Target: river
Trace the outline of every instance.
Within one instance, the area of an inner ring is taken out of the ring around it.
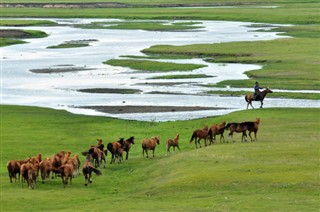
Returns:
[[[125,119],[152,121],[168,121],[181,120],[220,115],[247,108],[243,97],[225,97],[217,95],[202,95],[208,88],[201,86],[225,80],[236,79],[246,79],[245,71],[262,69],[260,65],[244,64],[218,64],[208,63],[200,59],[159,60],[180,63],[204,64],[208,67],[193,70],[192,74],[205,74],[213,77],[208,78],[188,79],[173,79],[169,80],[159,79],[147,79],[151,77],[172,74],[191,74],[175,71],[168,73],[147,73],[123,67],[115,67],[103,64],[102,62],[125,55],[144,56],[140,51],[151,46],[160,44],[175,45],[182,45],[204,43],[217,43],[239,41],[271,40],[282,37],[273,32],[258,32],[257,29],[268,29],[273,26],[257,27],[248,27],[253,23],[216,21],[202,21],[197,25],[205,27],[200,30],[167,32],[138,30],[87,29],[75,28],[73,24],[107,21],[113,22],[122,20],[106,19],[45,19],[54,21],[62,25],[47,27],[23,27],[23,29],[41,30],[50,35],[46,38],[36,39],[26,39],[27,44],[14,45],[1,48],[1,104],[38,106],[66,110],[77,114],[107,116]],[[107,113],[81,107],[91,107],[94,106],[151,106],[212,107],[212,110],[180,111],[138,113]],[[271,95],[264,100],[264,107],[320,107],[320,101],[310,100],[274,99]],[[94,93],[86,93],[77,91],[84,88],[133,89],[141,90],[140,94]],[[48,46],[57,45],[66,41],[95,39],[88,47],[61,49],[47,49]],[[34,73],[29,70],[71,68],[86,69],[79,71],[52,73]],[[21,29],[21,27],[0,27],[3,28],[17,28]],[[254,106],[260,106],[255,101]],[[167,21],[169,25],[174,21]],[[247,90],[252,93],[252,88]]]

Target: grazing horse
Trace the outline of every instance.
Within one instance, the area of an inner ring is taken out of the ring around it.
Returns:
[[[111,156],[111,160],[110,164],[114,163],[116,162],[116,158],[118,159],[118,163],[120,163],[122,162],[123,154],[125,143],[125,142],[124,138],[120,138],[120,140],[115,142],[109,143],[108,142],[107,148],[109,152],[110,150]]]
[[[260,109],[261,108],[263,107],[263,101],[267,94],[268,93],[273,93],[273,91],[272,91],[268,88],[267,88],[261,92],[260,91],[254,100],[254,95],[252,94],[247,94],[245,97],[245,99],[247,103],[247,110],[250,104],[253,110],[254,108],[252,104],[252,101],[260,101],[261,103]]]
[[[210,128],[208,133],[210,140],[210,144],[212,144],[214,140],[216,140],[215,136],[217,135],[221,135],[220,138],[220,142],[221,144],[221,140],[222,138],[224,143],[225,141],[224,136],[223,134],[225,129],[226,123],[225,121],[219,124],[214,125]]]
[[[208,135],[208,126],[206,126],[202,129],[198,129],[194,131],[191,137],[190,142],[191,143],[194,139],[195,141],[196,148],[198,148],[197,143],[200,145],[200,149],[201,147],[200,140],[203,139],[204,139],[205,146],[207,146],[206,140]],[[198,137],[198,141],[197,139]]]
[[[89,185],[88,184],[88,183],[92,183],[92,172],[95,172],[97,176],[98,175],[102,175],[102,172],[94,167],[93,166],[93,165],[91,161],[92,159],[92,157],[89,153],[86,157],[86,160],[83,166],[82,171],[83,174],[85,179],[85,186]]]
[[[132,135],[131,137],[126,140],[125,139],[124,146],[124,150],[126,153],[126,160],[128,160],[128,156],[129,152],[130,149],[132,144],[134,144],[134,138]]]
[[[153,136],[155,137],[147,138],[143,139],[142,144],[142,150],[143,148],[142,153],[144,158],[144,151],[146,154],[146,158],[148,158],[148,150],[152,150],[153,152],[153,157],[155,156],[154,153],[156,146],[160,144],[160,137],[158,136]]]
[[[180,152],[179,143],[179,135],[178,133],[174,139],[169,139],[166,141],[167,153],[170,153],[170,149],[172,145],[175,153],[175,147],[177,147]]]

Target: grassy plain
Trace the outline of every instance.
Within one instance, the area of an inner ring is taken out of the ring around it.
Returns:
[[[319,207],[319,150],[320,146],[319,123],[320,109],[278,109],[248,110],[232,113],[224,116],[199,119],[190,121],[181,121],[161,123],[118,120],[110,118],[75,115],[62,111],[40,108],[1,105],[1,165],[0,169],[1,189],[1,211],[41,211],[56,211],[63,210],[94,211],[101,210],[128,211],[174,211],[178,210],[199,211],[317,211]],[[96,138],[102,138],[105,144],[120,138],[135,135],[136,141],[128,160],[116,165],[108,165],[101,177],[93,176],[93,184],[85,187],[82,175],[74,179],[72,184],[63,189],[60,179],[49,180],[44,184],[38,183],[36,190],[30,190],[17,183],[10,184],[5,167],[7,160],[25,158],[41,152],[46,158],[61,150],[66,150],[79,153],[96,143]],[[257,117],[262,118],[257,142],[240,143],[240,134],[234,135],[236,142],[220,143],[198,149],[189,140],[193,130],[204,126],[222,122],[253,120]],[[153,160],[142,158],[141,149],[142,138],[160,135],[161,139]],[[176,133],[180,133],[180,141],[181,153],[165,156],[165,140],[174,137]]]
[[[169,62],[162,62],[143,60],[123,59],[112,59],[105,62],[103,63],[114,66],[118,66],[129,67],[133,69],[151,72],[158,72],[179,71],[191,71],[195,69],[201,68],[206,66],[207,65],[195,64],[180,64]]]
[[[320,22],[318,10],[320,3],[316,2],[306,3],[276,3],[271,6],[279,6],[274,8],[258,8],[247,6],[248,7],[224,8],[145,8],[147,7],[139,8],[81,8],[83,9],[75,8],[70,9],[66,8],[2,8],[2,17],[51,17],[74,18],[109,18],[132,19],[146,19],[169,20],[175,19],[190,20],[226,20],[233,21],[256,22],[265,23],[288,24],[319,24]],[[266,7],[268,4],[264,4]]]

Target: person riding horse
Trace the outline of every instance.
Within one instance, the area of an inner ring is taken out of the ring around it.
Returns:
[[[254,99],[255,101],[258,95],[259,95],[260,91],[259,89],[263,89],[263,87],[260,87],[258,82],[256,80],[254,88],[254,93],[253,97],[254,95]]]

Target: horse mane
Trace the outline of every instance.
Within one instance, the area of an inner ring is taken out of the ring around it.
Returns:
[[[127,141],[133,144],[134,144],[134,136],[131,136],[130,138],[125,141]]]

